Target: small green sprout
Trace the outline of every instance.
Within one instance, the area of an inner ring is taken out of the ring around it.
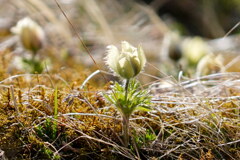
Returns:
[[[116,47],[112,45],[107,47],[107,63],[110,68],[114,71],[114,73],[124,79],[125,79],[125,85],[121,85],[117,82],[112,86],[112,90],[111,94],[105,95],[106,99],[111,103],[114,104],[121,114],[122,118],[123,131],[124,141],[124,145],[127,147],[129,143],[129,120],[132,113],[137,110],[142,110],[146,111],[150,110],[151,101],[151,97],[148,90],[144,90],[140,89],[140,84],[134,77],[139,74],[144,67],[146,60],[142,47],[135,48],[127,42],[125,40],[122,44],[122,49],[121,53]]]

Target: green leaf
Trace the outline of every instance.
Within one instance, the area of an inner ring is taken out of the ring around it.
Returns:
[[[116,107],[122,114],[130,116],[134,111],[139,110],[143,111],[147,111],[151,110],[151,97],[149,94],[148,90],[139,90],[140,88],[140,84],[137,80],[133,79],[132,79],[129,84],[127,98],[126,100],[125,95],[125,86],[121,85],[117,82],[112,86],[112,91],[110,94],[106,94],[104,95],[107,100],[111,103],[116,106]]]

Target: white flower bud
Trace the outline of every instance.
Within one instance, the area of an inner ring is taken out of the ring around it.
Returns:
[[[106,62],[109,67],[118,75],[126,79],[129,79],[134,77],[144,68],[146,61],[146,60],[142,47],[140,46],[137,48],[133,47],[132,45],[125,41],[122,42],[122,46],[121,53],[118,49],[118,48],[113,45],[107,46],[107,60]]]
[[[41,48],[42,48],[43,43],[45,35],[43,29],[35,22],[28,17],[25,18],[20,20],[19,20],[16,26],[11,28],[11,31],[14,33],[19,35],[23,46],[25,46],[23,47],[32,51],[35,53]]]

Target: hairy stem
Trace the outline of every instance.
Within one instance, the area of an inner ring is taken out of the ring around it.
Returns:
[[[123,133],[124,143],[125,147],[128,147],[129,141],[129,117],[130,117],[127,113],[127,116],[125,111],[125,114],[122,115],[122,121]],[[128,100],[128,90],[130,79],[126,79],[125,88],[125,102],[129,101]],[[126,106],[127,108],[129,107],[127,106]]]
[[[128,90],[130,79],[126,79],[125,88],[125,101],[127,101]]]
[[[124,145],[126,147],[128,147],[129,141],[129,116],[123,115],[122,118],[123,131],[122,129],[123,133],[123,137]]]

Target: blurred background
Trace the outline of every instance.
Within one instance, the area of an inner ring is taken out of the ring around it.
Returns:
[[[236,72],[240,71],[238,64],[239,60],[240,4],[239,0],[172,0],[60,0],[57,1],[61,8],[57,5],[55,0],[0,0],[0,68],[1,80],[11,75],[28,72],[25,67],[21,67],[21,62],[16,58],[27,56],[29,53],[21,44],[19,37],[11,32],[11,28],[15,26],[19,20],[25,17],[29,17],[44,29],[45,37],[43,46],[37,55],[39,61],[44,61],[44,70],[40,72],[47,72],[59,74],[64,73],[66,80],[70,79],[67,73],[74,75],[78,75],[82,73],[86,76],[98,69],[109,71],[105,65],[106,46],[111,44],[119,46],[121,41],[125,40],[135,46],[141,43],[147,57],[148,63],[145,69],[145,73],[150,75],[142,75],[138,77],[146,83],[156,80],[156,77],[165,77],[169,76],[178,77],[181,70],[185,77],[194,77],[219,72]],[[88,53],[92,55],[98,66],[93,62]],[[96,83],[101,83],[101,78],[96,78]],[[67,20],[64,14],[69,18]]]
[[[238,23],[240,19],[239,15],[240,9],[240,2],[237,0],[232,0],[228,1],[222,0],[184,0],[180,1],[176,0],[143,0],[138,2],[143,2],[149,5],[171,28],[177,30],[185,35],[196,35],[208,38],[218,38],[222,37]],[[232,34],[239,32],[239,29],[233,31]]]

